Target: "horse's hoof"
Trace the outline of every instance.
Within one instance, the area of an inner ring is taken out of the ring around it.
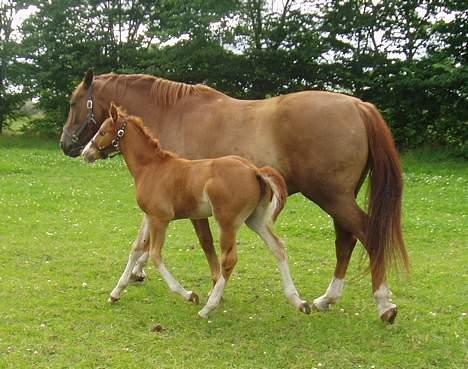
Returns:
[[[300,306],[299,310],[304,313],[306,314],[310,314],[311,312],[311,308],[309,304],[305,301],[304,301]]]
[[[147,276],[143,273],[139,274],[131,274],[130,279],[131,282],[143,282]]]
[[[397,307],[393,307],[383,313],[380,317],[382,321],[391,324],[393,324],[397,315]]]
[[[108,300],[109,303],[112,304],[113,304],[119,300],[121,298],[116,297],[118,298],[111,296],[113,295],[111,295]]]
[[[188,301],[191,301],[193,304],[198,305],[199,303],[199,298],[197,294],[193,292],[190,292],[190,297],[189,295]]]

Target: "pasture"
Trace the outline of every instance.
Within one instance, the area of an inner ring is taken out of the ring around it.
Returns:
[[[405,186],[403,223],[405,238],[412,263],[412,274],[408,277],[390,276],[390,283],[399,312],[395,325],[385,325],[378,319],[368,274],[362,277],[361,246],[355,251],[342,300],[327,313],[302,314],[289,304],[284,296],[275,260],[258,237],[244,227],[239,235],[239,261],[225,292],[225,302],[206,320],[196,316],[200,306],[194,306],[170,291],[154,268],[147,268],[148,281],[130,286],[116,305],[108,305],[107,298],[123,269],[142,217],[134,199],[133,182],[120,156],[91,165],[63,156],[56,143],[19,137],[0,137],[0,368],[347,368],[465,368],[468,360],[468,208],[468,166],[466,161],[451,159],[443,153],[415,152],[404,155]],[[292,274],[300,294],[310,302],[324,292],[332,276],[335,260],[333,227],[328,215],[300,196],[291,196],[276,226],[277,234],[287,242]],[[207,263],[188,221],[176,221],[170,226],[163,254],[167,266],[186,288],[196,291],[204,304],[211,284]],[[160,332],[151,329],[157,322],[163,327]]]

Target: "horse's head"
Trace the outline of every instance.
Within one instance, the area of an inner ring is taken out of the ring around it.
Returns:
[[[104,112],[98,109],[93,92],[93,86],[94,74],[91,68],[86,74],[82,82],[77,86],[70,99],[70,105],[68,117],[63,129],[62,135],[60,141],[60,145],[65,155],[73,157],[79,156],[80,152],[93,136],[99,128],[99,123],[96,117],[102,117]]]
[[[123,114],[116,105],[112,101],[109,112],[109,116],[102,124],[94,136],[85,147],[82,152],[85,161],[90,162],[105,158],[110,154],[119,150],[119,140],[123,137],[128,120],[128,117]]]

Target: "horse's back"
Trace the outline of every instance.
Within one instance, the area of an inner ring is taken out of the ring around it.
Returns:
[[[238,100],[222,94],[211,94],[190,98],[167,116],[161,139],[164,147],[190,159],[214,158],[229,155],[237,155],[247,159],[259,167],[269,165],[280,171],[285,178],[290,192],[342,191],[354,191],[366,167],[368,151],[366,130],[358,109],[359,99],[344,94],[315,91],[304,91],[261,100]]]

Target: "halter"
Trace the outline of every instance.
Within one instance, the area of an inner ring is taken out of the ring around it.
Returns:
[[[112,141],[112,144],[116,150],[120,151],[119,146],[120,141],[123,136],[124,136],[126,127],[127,127],[128,122],[128,118],[126,117],[125,116],[124,121],[121,127],[117,132],[117,134],[116,138]]]
[[[87,110],[87,116],[85,120],[79,129],[74,133],[69,133],[68,130],[65,130],[65,133],[70,136],[73,144],[80,143],[80,136],[91,123],[97,128],[99,128],[93,110],[93,98],[92,94],[93,90],[93,84],[91,83],[87,91],[87,100],[86,104]],[[81,145],[81,149],[82,147],[85,145]]]
[[[128,123],[128,117],[125,117],[122,125],[120,129],[117,130],[117,133],[115,138],[114,138],[109,146],[103,147],[99,146],[94,140],[94,139],[95,138],[91,139],[91,145],[95,147],[101,154],[104,159],[108,157],[112,158],[113,157],[119,153],[120,151],[119,147],[120,141],[123,137]],[[111,146],[115,148],[116,152],[115,154],[111,156],[109,155],[113,152],[112,151],[108,152],[108,150]]]

